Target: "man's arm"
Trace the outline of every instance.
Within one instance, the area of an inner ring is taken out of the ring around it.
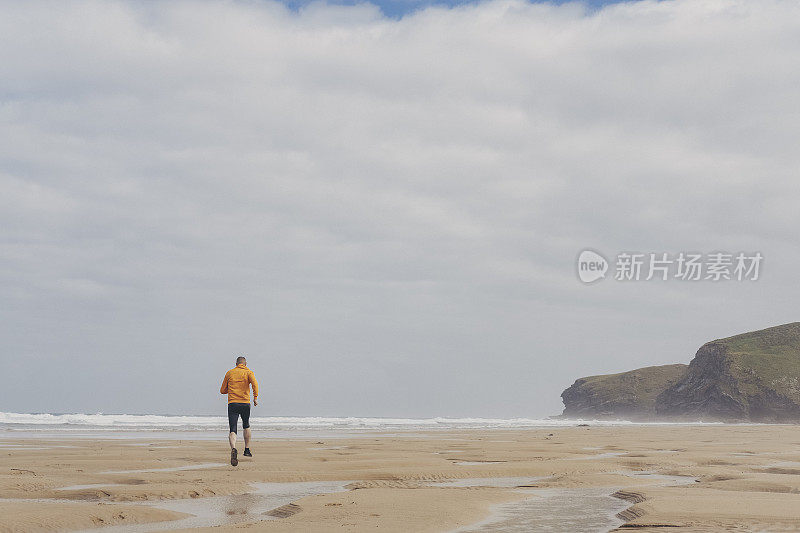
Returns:
[[[258,383],[252,370],[249,374],[249,380],[252,386],[253,394],[253,403],[256,407],[258,404],[257,398],[258,396]]]
[[[220,391],[221,394],[227,394],[228,392],[228,383],[229,375],[230,374],[226,373],[221,386]]]

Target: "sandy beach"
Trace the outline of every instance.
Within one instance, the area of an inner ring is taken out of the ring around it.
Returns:
[[[612,530],[618,527],[659,530],[666,526],[694,531],[741,530],[791,530],[800,528],[800,427],[768,425],[704,426],[590,426],[507,431],[495,430],[365,433],[346,438],[255,440],[253,459],[243,458],[236,469],[227,464],[226,442],[134,439],[3,439],[0,455],[0,530],[5,531],[66,531],[96,528],[100,531],[149,531],[172,529],[279,531],[503,531],[523,522],[534,532],[538,523],[568,531]]]

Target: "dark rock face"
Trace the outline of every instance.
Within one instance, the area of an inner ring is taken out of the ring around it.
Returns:
[[[710,342],[700,348],[682,379],[659,395],[656,401],[656,412],[660,417],[699,420],[774,422],[800,422],[800,323],[792,323]]]
[[[641,420],[655,418],[655,402],[658,395],[677,382],[687,370],[687,365],[677,364],[671,365],[648,367],[618,374],[594,376],[579,379],[561,394],[565,407],[562,416],[573,418],[615,419]]]
[[[688,367],[681,365],[645,368],[619,374],[581,378],[561,394],[565,404],[564,416],[605,418],[725,421],[800,422],[800,323],[791,323],[709,342],[700,348]]]
[[[699,418],[706,417],[714,420],[743,419],[746,414],[741,403],[735,379],[728,373],[729,366],[724,346],[713,342],[700,347],[683,378],[657,396],[655,411],[660,417]]]

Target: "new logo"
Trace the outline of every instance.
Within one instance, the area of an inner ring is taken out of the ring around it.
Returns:
[[[585,283],[591,283],[604,278],[609,266],[608,261],[600,254],[591,250],[583,250],[579,255],[577,261],[577,266],[579,279]]]

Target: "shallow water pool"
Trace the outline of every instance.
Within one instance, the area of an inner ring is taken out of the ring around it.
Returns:
[[[346,491],[345,487],[350,481],[316,481],[312,482],[268,483],[253,483],[254,491],[247,494],[190,499],[168,500],[138,505],[150,505],[155,508],[175,511],[194,515],[186,518],[170,521],[145,524],[112,526],[86,531],[119,532],[128,532],[132,533],[218,526],[229,526],[242,523],[277,519],[263,513],[265,513],[308,496]]]

